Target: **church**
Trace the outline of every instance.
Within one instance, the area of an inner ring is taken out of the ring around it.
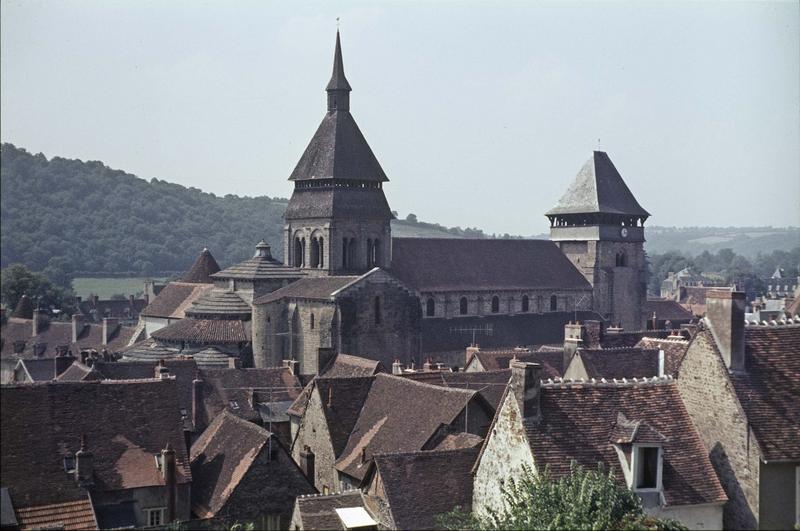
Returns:
[[[350,112],[351,87],[345,75],[340,37],[337,31],[332,75],[327,86],[327,111],[289,179],[295,186],[284,217],[284,264],[271,258],[263,241],[253,260],[261,264],[258,275],[242,276],[239,265],[210,275],[215,287],[194,304],[208,309],[202,319],[235,319],[250,330],[239,337],[252,348],[242,356],[256,367],[280,366],[285,360],[296,360],[302,374],[319,373],[338,352],[377,360],[389,368],[396,359],[408,366],[430,360],[463,366],[464,348],[474,343],[491,349],[561,343],[566,323],[591,319],[628,330],[643,329],[646,294],[646,270],[644,224],[649,215],[636,200],[606,153],[594,151],[556,206],[545,213],[550,222],[550,240],[395,238],[391,231],[392,213],[383,188],[390,181]],[[181,333],[169,335],[176,322],[153,335],[184,342]],[[232,296],[238,296],[244,304],[232,304]],[[236,315],[226,316],[227,308],[236,308]],[[200,312],[186,311],[189,319]]]

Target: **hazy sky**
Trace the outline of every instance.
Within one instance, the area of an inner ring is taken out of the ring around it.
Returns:
[[[392,210],[449,225],[476,226],[491,232],[533,234],[546,230],[545,211],[554,205],[597,144],[608,153],[655,225],[800,225],[800,3],[766,3],[624,3],[444,2],[316,3],[244,1],[1,1],[2,140],[47,155],[102,161],[146,179],[154,177],[220,194],[290,196],[288,177],[325,113],[325,87],[330,75],[337,15],[340,19],[345,70],[352,87],[351,110],[390,180],[385,189]]]

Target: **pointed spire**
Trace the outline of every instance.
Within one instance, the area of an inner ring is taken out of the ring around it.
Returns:
[[[339,110],[349,110],[349,93],[352,89],[345,76],[344,71],[339,31],[337,29],[334,60],[332,74],[331,78],[326,88],[328,95],[328,111],[333,112]]]

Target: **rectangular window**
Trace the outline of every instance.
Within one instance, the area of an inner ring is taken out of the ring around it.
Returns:
[[[637,447],[636,464],[636,482],[635,484],[637,489],[654,489],[658,488],[658,471],[659,447]]]
[[[154,508],[150,509],[145,510],[148,526],[158,526],[164,524],[164,508]]]

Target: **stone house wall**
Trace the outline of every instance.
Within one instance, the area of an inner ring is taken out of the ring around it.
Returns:
[[[756,440],[748,425],[747,419],[737,399],[725,366],[709,334],[699,333],[689,347],[681,367],[677,383],[680,394],[706,449],[729,500],[723,511],[723,524],[726,529],[758,528],[760,459]]]
[[[148,526],[146,509],[159,508],[165,508],[164,517],[167,517],[166,507],[167,503],[167,494],[164,486],[155,486],[111,491],[101,491],[97,489],[92,489],[92,501],[95,506],[118,504],[124,502],[133,502],[137,527],[144,527]],[[191,513],[191,486],[188,482],[176,485],[176,520],[189,520]]]
[[[313,484],[320,493],[325,493],[326,487],[330,493],[338,490],[338,474],[333,465],[336,459],[322,406],[322,400],[316,387],[311,395],[304,415],[301,420],[299,428],[291,450],[292,457],[296,463],[300,463],[300,453],[306,445],[311,449],[315,456]]]

